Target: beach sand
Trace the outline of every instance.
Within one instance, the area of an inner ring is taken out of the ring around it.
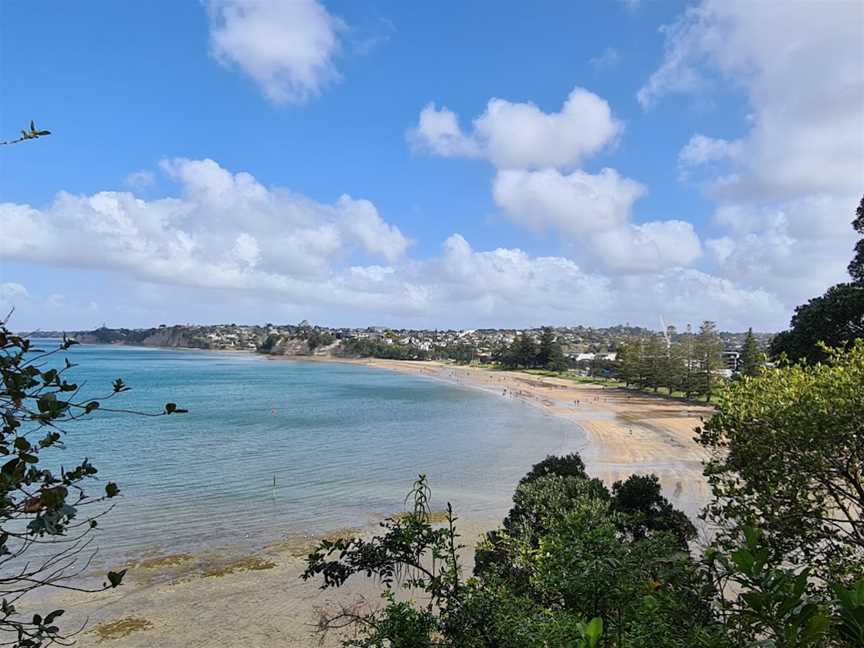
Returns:
[[[316,627],[320,609],[332,609],[340,603],[378,604],[380,588],[373,582],[358,580],[336,590],[321,591],[316,583],[302,581],[303,559],[314,541],[308,538],[292,538],[249,556],[226,551],[197,556],[158,556],[131,566],[121,589],[96,595],[60,592],[44,602],[48,606],[65,607],[64,628],[87,622],[85,630],[77,636],[79,646],[146,648],[243,647],[264,646],[280,648],[339,644],[336,634],[321,642]],[[587,434],[586,446],[580,450],[590,473],[610,483],[634,473],[656,473],[667,497],[693,518],[709,497],[701,472],[702,450],[693,440],[695,426],[712,412],[710,407],[556,378],[435,363],[369,359],[350,362],[413,374],[494,393],[503,398],[515,399],[578,424]],[[462,556],[469,571],[475,542],[499,521],[461,519],[457,526],[467,547]]]

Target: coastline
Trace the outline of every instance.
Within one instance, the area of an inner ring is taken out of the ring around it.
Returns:
[[[161,647],[262,645],[289,648],[313,645],[339,646],[336,634],[321,643],[314,630],[320,610],[360,601],[377,606],[380,589],[376,583],[365,580],[352,581],[337,590],[321,591],[317,583],[301,581],[305,555],[316,539],[298,536],[275,543],[247,555],[226,549],[190,554],[148,556],[129,566],[129,574],[120,590],[94,595],[59,593],[46,600],[47,605],[65,608],[69,624],[88,622],[87,628],[77,638],[79,646]],[[600,386],[518,372],[492,370],[427,361],[336,358],[317,356],[271,356],[232,350],[231,355],[250,355],[277,361],[357,364],[436,380],[510,399],[571,422],[583,429],[587,442],[581,452],[590,474],[610,483],[634,473],[657,473],[669,500],[693,517],[708,497],[701,471],[702,453],[693,440],[693,428],[711,408]],[[500,525],[500,520],[460,518],[456,525],[467,548],[461,553],[468,572],[473,561],[473,546],[483,533]],[[359,535],[371,535],[374,525],[350,531]],[[229,614],[235,623],[224,623]]]
[[[449,364],[437,361],[417,361],[368,358],[356,359],[319,356],[265,356],[273,361],[330,362],[363,365],[432,379],[467,388],[478,389],[540,409],[550,415],[565,419],[580,427],[586,435],[587,445],[580,451],[590,474],[610,484],[633,473],[655,473],[659,478],[665,494],[676,507],[681,508],[694,520],[710,495],[702,474],[703,449],[693,440],[695,428],[713,412],[713,407],[644,393],[516,371],[505,371]]]

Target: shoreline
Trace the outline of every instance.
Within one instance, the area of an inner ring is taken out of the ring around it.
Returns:
[[[509,370],[504,371],[430,361],[393,360],[373,358],[350,359],[321,356],[264,356],[271,360],[355,364],[423,377],[466,388],[479,389],[491,394],[520,402],[577,425],[585,434],[587,445],[581,452],[589,472],[609,484],[635,473],[656,473],[660,479],[665,494],[674,505],[685,510],[693,520],[710,495],[701,472],[705,452],[693,440],[695,428],[715,410],[712,406],[590,383],[585,383]]]
[[[320,610],[358,601],[377,606],[381,588],[374,582],[361,578],[335,590],[319,590],[318,583],[301,581],[305,554],[320,537],[293,536],[280,539],[258,550],[244,553],[228,547],[187,554],[141,556],[130,566],[127,580],[119,590],[93,595],[60,592],[44,599],[46,605],[66,608],[69,626],[89,620],[87,628],[77,638],[79,646],[143,648],[156,645],[164,648],[265,645],[280,648],[295,648],[318,644],[315,628]],[[584,433],[587,447],[579,449],[590,475],[600,478],[609,485],[634,473],[657,473],[666,496],[698,525],[695,515],[707,499],[708,491],[701,473],[702,451],[693,440],[693,429],[713,408],[597,385],[512,371],[501,371],[426,361],[337,358],[317,356],[273,356],[233,350],[230,355],[248,355],[278,361],[355,364],[422,377],[520,402],[578,426]],[[467,574],[471,571],[474,545],[486,531],[496,528],[502,520],[460,517],[456,525],[467,548],[461,553]],[[347,532],[367,537],[376,531],[374,524],[359,529],[336,530],[330,535]],[[339,636],[333,635],[319,645],[339,646]],[[239,622],[228,625],[223,620],[229,614]]]

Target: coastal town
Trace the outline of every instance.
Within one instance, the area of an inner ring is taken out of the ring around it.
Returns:
[[[670,342],[688,334],[669,327],[661,333],[637,326],[623,325],[599,328],[582,326],[515,329],[480,329],[452,330],[398,329],[379,326],[360,328],[335,328],[315,325],[303,321],[297,324],[244,325],[235,323],[210,325],[162,325],[152,328],[111,328],[104,325],[90,331],[33,331],[28,334],[33,337],[70,337],[81,343],[114,344],[245,352],[293,356],[375,357],[400,360],[452,360],[464,363],[492,363],[523,334],[536,343],[540,342],[544,330],[551,330],[568,368],[585,369],[615,362],[619,351],[625,343],[662,335]],[[722,356],[728,372],[736,370],[747,332],[721,332],[717,333],[722,345]],[[766,348],[774,335],[770,333],[753,333],[761,349]]]

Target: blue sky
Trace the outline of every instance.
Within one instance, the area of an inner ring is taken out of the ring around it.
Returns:
[[[711,318],[728,328],[782,328],[795,305],[842,278],[854,239],[849,224],[864,177],[864,61],[858,32],[864,13],[859,3],[614,2],[598,3],[416,3],[215,0],[211,2],[2,3],[1,129],[7,139],[34,118],[53,135],[0,150],[0,220],[10,236],[0,247],[0,306],[16,308],[16,327],[144,326],[167,322],[267,321],[455,327],[637,323],[657,327],[661,316],[679,325]]]

